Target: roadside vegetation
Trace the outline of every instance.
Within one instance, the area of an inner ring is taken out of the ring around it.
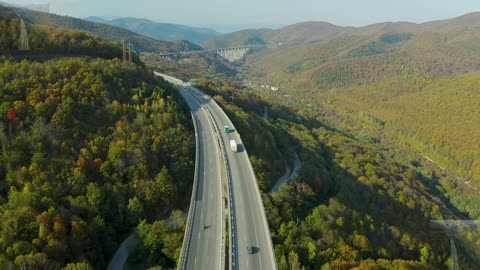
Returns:
[[[224,109],[242,133],[242,138],[254,164],[258,154],[265,166],[253,166],[264,193],[263,197],[272,234],[279,269],[383,269],[446,269],[450,250],[447,238],[438,232],[433,232],[429,222],[438,219],[463,219],[469,215],[453,205],[445,195],[440,183],[446,179],[439,169],[407,151],[399,153],[400,149],[393,148],[354,137],[306,115],[299,109],[288,107],[263,99],[257,94],[232,83],[204,81],[199,81],[198,86],[209,93]],[[257,148],[255,141],[248,138],[248,132],[264,139],[262,145],[268,145],[269,153],[283,154],[289,162],[293,162],[293,153],[297,152],[302,162],[300,174],[294,182],[281,188],[279,192],[267,196],[266,192],[277,175],[271,175],[271,181],[264,181],[264,173],[275,171],[274,165],[279,156],[265,155],[265,149]],[[264,105],[268,107],[270,116],[268,120],[261,119]],[[473,263],[464,256],[459,259],[466,265]],[[244,125],[244,119],[254,119],[247,122],[256,124]],[[232,94],[236,97],[229,99]]]

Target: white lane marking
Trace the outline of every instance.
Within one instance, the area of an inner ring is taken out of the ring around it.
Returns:
[[[249,203],[250,207],[250,214],[252,218],[253,229],[254,231],[255,239],[259,239],[258,236],[255,221],[256,220],[254,214],[253,208],[251,203]],[[247,189],[251,189],[252,185],[250,181],[246,181],[246,183]],[[262,263],[262,259],[261,261],[259,257],[258,263],[259,261],[260,270],[264,269],[263,268]],[[251,195],[248,191],[247,193],[247,196],[249,201],[252,202]],[[251,178],[254,179],[256,178]],[[258,244],[260,244],[259,242]]]
[[[198,236],[198,240],[200,240],[201,233],[199,232]]]
[[[218,149],[219,148],[215,147],[215,151],[217,154],[217,158],[216,163],[218,171],[218,176],[220,176],[221,175],[220,170],[220,157],[218,154]],[[191,95],[192,99],[193,100],[187,99],[192,103],[198,103],[202,109],[202,105]],[[207,134],[208,132],[202,129],[201,135],[205,137],[209,137],[210,134]],[[207,117],[206,116],[206,115],[199,114],[197,111],[196,113],[200,123],[198,124],[202,125],[200,118],[203,116]],[[217,196],[217,200],[221,203],[218,204],[220,209],[222,199],[221,196]],[[215,181],[218,186],[221,191],[221,182],[219,181]],[[201,220],[203,217],[203,211],[204,207],[202,207],[201,216]],[[202,98],[208,99],[208,96],[201,95]],[[222,216],[218,215],[220,222],[222,221]],[[210,170],[210,174],[213,174],[213,171],[211,167]],[[211,201],[213,198],[213,193],[211,193]],[[207,172],[208,171],[204,170],[205,175],[206,177]],[[210,181],[210,183],[213,187],[213,181]],[[195,259],[195,267],[196,269],[196,264],[197,262],[195,257]],[[192,88],[189,90],[196,91],[194,90],[196,89]],[[221,249],[221,245],[218,245],[219,249]],[[199,231],[199,237],[197,238],[200,238],[200,233]],[[209,257],[207,255],[207,262]],[[213,101],[207,101],[210,103]],[[197,136],[200,134],[194,134]],[[224,139],[224,136],[222,136],[222,139]],[[223,237],[219,237],[220,240]],[[193,93],[189,93],[187,94],[192,94]],[[221,263],[220,261],[219,259],[219,263]]]

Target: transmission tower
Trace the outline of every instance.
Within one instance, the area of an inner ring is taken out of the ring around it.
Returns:
[[[125,44],[125,40],[122,40],[122,47],[123,53],[123,57],[122,59],[124,64],[126,61],[126,56],[127,58],[126,53],[127,55]]]
[[[132,58],[133,44],[129,42],[128,47],[129,60],[130,64],[132,62]]]
[[[28,38],[28,35],[25,23],[23,19],[18,12],[17,9],[14,9],[16,15],[20,21],[20,25],[19,42],[19,50],[22,51],[29,51],[30,49]]]

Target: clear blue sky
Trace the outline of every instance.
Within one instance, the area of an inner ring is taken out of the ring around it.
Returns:
[[[401,21],[422,22],[453,17],[480,10],[480,0],[341,0],[3,0],[19,4],[44,3],[51,2],[51,11],[55,13],[77,17],[100,16],[142,17],[161,22],[168,22],[195,25],[220,24],[278,24],[285,25],[308,20],[324,21],[343,26],[361,26],[378,22],[391,21]]]

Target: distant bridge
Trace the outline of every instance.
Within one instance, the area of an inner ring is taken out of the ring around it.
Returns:
[[[245,46],[225,48],[213,49],[208,49],[193,51],[187,51],[171,53],[159,53],[158,55],[166,59],[171,59],[178,56],[183,55],[202,53],[209,52],[214,52],[228,60],[228,61],[233,62],[241,59],[249,52],[254,49],[268,47],[265,45],[245,45]]]

